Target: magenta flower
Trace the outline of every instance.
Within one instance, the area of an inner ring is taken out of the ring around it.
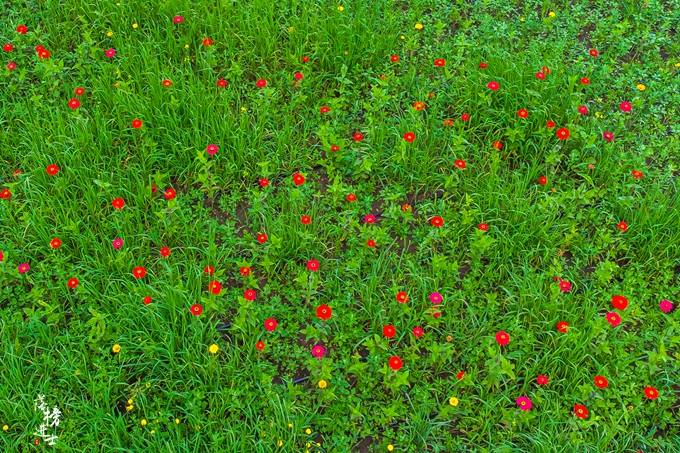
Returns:
[[[25,262],[18,265],[18,272],[21,274],[23,274],[30,270],[30,268],[29,264]]]
[[[443,298],[440,293],[436,292],[434,292],[429,295],[429,298],[431,302],[431,303],[436,305],[441,303],[443,299]]]
[[[177,15],[173,17],[173,23],[177,24],[185,22],[184,21],[184,17],[180,15]]]
[[[210,144],[206,146],[206,151],[210,156],[214,156],[219,150],[219,146],[215,144]]]
[[[110,59],[111,59],[116,55],[116,51],[114,48],[110,48],[105,51],[105,56]]]
[[[317,344],[312,348],[311,352],[312,354],[315,358],[320,359],[324,357],[326,352],[326,349],[321,344]]]
[[[673,310],[674,306],[674,305],[670,300],[664,299],[662,300],[661,300],[659,304],[659,308],[665,313],[669,313]]]
[[[122,238],[118,237],[117,237],[112,241],[112,245],[114,249],[118,250],[123,247],[124,242]]]
[[[528,397],[524,396],[521,396],[516,399],[516,403],[519,409],[525,411],[529,411],[532,407],[532,402]]]

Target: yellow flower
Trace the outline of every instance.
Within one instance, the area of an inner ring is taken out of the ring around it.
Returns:
[[[113,36],[113,31],[109,31],[111,30],[107,31],[106,36],[109,37]]]
[[[241,113],[242,111],[243,113],[247,112],[247,108],[245,107],[241,107],[240,111],[241,109]]]
[[[143,427],[147,425],[147,423],[148,423],[146,419],[142,419],[140,422],[141,426],[143,426]]]
[[[636,86],[639,91],[643,91],[647,88],[646,87],[644,84],[640,83],[636,85]]]
[[[415,24],[415,29],[418,30],[422,30],[424,27],[422,23],[419,22]]]
[[[554,18],[556,15],[554,11],[550,11],[548,15],[549,17]]]
[[[176,418],[175,421],[175,422],[178,426],[181,422],[179,418]]]
[[[121,346],[117,343],[112,346],[112,352],[115,354],[119,353],[121,350]]]
[[[596,112],[595,113],[595,117],[599,119],[601,119],[603,116],[602,112],[598,112],[600,111]]]
[[[676,69],[677,68],[680,68],[680,62],[679,62],[675,64]]]
[[[406,40],[405,35],[400,35],[400,39],[403,40],[405,40],[405,38]]]
[[[277,447],[281,447],[283,445],[283,441],[279,439],[277,442]]]
[[[344,10],[345,9],[343,5],[339,5],[337,8],[337,9],[339,12],[343,12]]]
[[[292,423],[288,423],[288,428],[291,429],[293,428],[293,424]]]
[[[134,405],[130,404],[131,405],[126,406],[126,411],[130,412],[131,411],[134,409]]]
[[[392,444],[388,444],[387,446],[387,450],[391,452],[394,450],[394,446]]]
[[[305,431],[306,434],[309,435],[313,432],[312,431],[310,428],[307,428]]]
[[[2,428],[3,430],[3,431],[7,432],[9,429],[9,427],[6,423],[5,426],[4,424]]]
[[[295,30],[295,28],[291,26],[292,27],[288,27],[287,31],[289,32],[287,33],[293,33]]]
[[[132,26],[133,29],[137,29],[138,28],[138,24],[137,23],[133,23]]]
[[[155,434],[155,429],[153,429],[149,432],[152,434]]]
[[[519,20],[521,21],[519,22],[523,22],[525,21],[525,17],[524,16],[520,16]]]
[[[216,344],[211,344],[208,349],[211,354],[216,354],[219,350],[219,346]]]
[[[456,406],[460,403],[459,402],[458,398],[454,397],[450,397],[449,402],[450,405],[455,407]]]
[[[189,49],[189,44],[185,44],[184,48],[187,49]]]
[[[327,386],[327,382],[323,379],[318,382],[318,387],[322,389],[326,388]]]

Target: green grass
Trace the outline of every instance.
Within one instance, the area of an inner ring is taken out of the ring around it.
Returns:
[[[0,39],[15,49],[3,53],[0,80],[0,190],[8,189],[12,197],[0,200],[0,421],[1,451],[362,451],[521,451],[677,451],[680,447],[679,310],[664,314],[658,306],[663,298],[680,303],[680,145],[678,141],[680,46],[677,36],[678,0],[638,2],[368,1],[336,2],[12,1],[3,10]],[[39,394],[62,411],[56,446],[33,445],[43,415],[34,405]],[[325,322],[315,316],[318,304],[329,304],[334,314]],[[76,111],[67,107],[76,87],[86,90]],[[586,405],[591,415],[585,421],[574,416],[574,404]],[[611,307],[615,293],[629,298],[625,311]],[[443,295],[439,318],[428,296],[435,291]],[[528,395],[534,408],[521,412],[514,400]],[[623,318],[618,328],[607,324],[605,313],[616,312]],[[494,336],[501,330],[510,334],[510,345],[499,347]],[[328,349],[320,361],[309,351],[318,342]],[[570,293],[560,292],[555,276],[573,283]],[[51,52],[50,59],[38,59],[34,47],[41,44]],[[404,360],[399,372],[387,366],[393,354]],[[658,388],[658,400],[645,399],[645,386]],[[207,290],[212,279],[223,284],[219,296]],[[607,389],[594,386],[594,375],[607,376]],[[397,327],[394,339],[382,337],[387,323]],[[143,280],[132,277],[135,265],[147,268]],[[242,297],[248,287],[258,290],[255,302]],[[270,316],[279,322],[273,333],[263,327]],[[305,268],[312,257],[321,263],[318,273]],[[559,127],[570,129],[567,141],[555,138]],[[221,147],[213,158],[204,151],[211,142]],[[296,171],[307,180],[298,188],[291,180]],[[178,192],[174,201],[162,197],[169,186]],[[534,76],[545,65],[551,70],[543,81]],[[409,293],[405,305],[395,301],[399,290]],[[557,332],[557,321],[569,322],[568,333]],[[547,386],[536,385],[538,374],[549,375]],[[444,219],[441,229],[429,224],[434,215]],[[498,92],[485,88],[491,79],[501,83]],[[201,316],[191,315],[191,304],[202,304]],[[120,196],[127,204],[119,211],[111,203]],[[120,251],[111,246],[116,236],[125,240]],[[61,168],[53,177],[45,172],[51,163]],[[621,101],[632,103],[632,112],[619,111]],[[55,236],[64,243],[57,251],[49,246]],[[409,130],[417,136],[412,144],[401,138]],[[369,212],[378,216],[374,225],[363,222]],[[611,144],[603,140],[603,131],[615,132]],[[269,235],[265,245],[255,241],[261,231]],[[74,290],[66,285],[72,276],[81,282]],[[425,329],[421,339],[411,333],[416,325]],[[527,120],[516,116],[521,107],[530,111]],[[616,226],[622,219],[630,226],[624,234]],[[366,135],[360,143],[351,138],[356,130]],[[28,25],[27,35],[15,32],[18,24]],[[423,112],[412,108],[415,101],[427,103]],[[17,267],[26,261],[31,269],[22,275]],[[263,90],[254,85],[261,77],[269,82]],[[588,105],[588,116],[578,114],[578,105]]]

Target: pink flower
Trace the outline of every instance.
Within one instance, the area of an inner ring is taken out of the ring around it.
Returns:
[[[519,409],[525,411],[529,411],[532,407],[532,402],[528,397],[524,396],[521,396],[516,399],[516,403]]]
[[[177,24],[185,22],[184,21],[184,17],[180,15],[177,15],[173,17],[173,23]]]
[[[436,305],[441,303],[443,299],[443,298],[440,293],[436,292],[434,292],[429,295],[429,298],[431,302],[431,303]]]
[[[215,144],[210,144],[206,146],[206,151],[210,156],[214,156],[219,150],[219,146]]]
[[[118,250],[123,247],[124,242],[122,238],[118,237],[117,237],[112,241],[112,245],[114,249]]]
[[[18,272],[21,274],[23,274],[30,270],[30,267],[28,263],[25,262],[18,265]]]
[[[324,357],[326,353],[326,351],[325,347],[320,344],[316,344],[316,345],[312,347],[311,353],[315,358],[320,359]]]
[[[659,304],[659,308],[665,313],[669,313],[674,309],[674,305],[670,300],[664,299],[662,300],[661,300]]]
[[[105,51],[105,56],[110,59],[111,59],[116,55],[116,51],[114,48],[110,48]]]

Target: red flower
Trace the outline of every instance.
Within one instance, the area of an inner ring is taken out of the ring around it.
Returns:
[[[555,122],[551,120],[548,120],[546,123],[546,127],[549,129],[551,129],[555,127]]]
[[[146,276],[147,271],[146,270],[143,266],[137,266],[133,268],[132,272],[133,276],[137,279],[140,279]]]
[[[659,394],[658,390],[655,388],[651,386],[645,386],[644,391],[645,397],[651,400],[654,400],[658,398]]]
[[[517,116],[524,119],[528,118],[529,114],[529,113],[526,109],[522,108],[517,111]]]
[[[14,46],[10,43],[8,43],[3,46],[3,50],[8,53],[13,51],[14,50]]]
[[[251,272],[251,268],[247,266],[242,266],[244,267],[240,267],[239,271],[241,275],[245,277],[249,276]]]
[[[399,57],[398,55],[394,54],[392,56],[391,54],[390,60],[393,62],[398,62],[400,58]]]
[[[396,356],[391,356],[388,363],[390,368],[395,371],[397,371],[402,368],[403,364],[403,363],[402,359],[398,356],[394,355]]]
[[[149,305],[152,301],[152,297],[150,296],[146,296],[143,298],[143,302],[145,305]]]
[[[294,75],[294,79],[298,81],[302,80],[304,76],[303,75],[301,72],[295,72]]]
[[[202,42],[203,46],[208,47],[213,45],[214,43],[214,42],[211,38],[207,37],[202,40]]]
[[[418,338],[422,337],[424,333],[423,328],[420,326],[415,326],[412,331],[415,337]]]
[[[621,295],[613,295],[611,299],[612,306],[617,309],[622,311],[626,309],[628,305],[628,301],[626,297]]]
[[[572,287],[572,283],[568,281],[561,279],[559,279],[559,287],[561,291],[565,293],[570,292],[570,291]]]
[[[256,344],[256,349],[258,349],[260,351],[264,350],[265,346],[265,343],[263,341],[259,340]]]
[[[76,278],[70,278],[67,283],[67,286],[72,289],[76,289],[79,284],[79,280]]]
[[[316,316],[320,319],[326,321],[331,318],[332,314],[332,310],[330,306],[324,304],[317,306],[316,312]]]
[[[608,312],[606,315],[606,319],[609,324],[613,327],[617,327],[620,323],[621,322],[621,318],[617,313],[613,312]]]
[[[537,376],[536,381],[538,385],[543,386],[548,384],[549,380],[548,376],[542,374]]]
[[[457,380],[461,380],[463,379],[465,375],[465,371],[462,370],[458,372],[456,376]]]
[[[197,303],[196,304],[192,304],[190,308],[190,312],[195,316],[199,316],[203,311],[203,306]]]
[[[256,239],[260,244],[264,244],[267,241],[268,237],[265,233],[258,233],[256,237]]]
[[[12,194],[10,190],[6,188],[2,188],[4,189],[0,190],[0,198],[3,199],[10,199]]]
[[[479,64],[479,68],[482,69],[486,69],[488,66],[489,65],[485,62],[480,62]]]
[[[59,171],[59,167],[55,164],[51,164],[46,167],[46,173],[51,176],[55,176]]]
[[[225,88],[228,87],[229,83],[226,79],[222,78],[219,78],[216,83],[217,86],[221,88]]]
[[[590,79],[586,77],[582,77],[580,80],[580,82],[582,85],[586,85],[590,84]]]
[[[173,18],[173,23],[175,24],[179,24],[184,22],[184,17],[180,15],[175,15]]]
[[[383,333],[384,337],[389,338],[393,338],[396,334],[396,330],[394,326],[390,324],[383,326]]]
[[[589,412],[586,406],[578,404],[575,404],[573,410],[574,413],[577,418],[585,419],[588,418]]]
[[[464,122],[466,122],[470,120],[470,115],[467,113],[465,112],[461,114],[461,120]]]
[[[307,225],[309,225],[310,224],[312,220],[310,216],[306,215],[302,215],[300,219],[302,224]]]
[[[435,216],[430,219],[430,224],[435,227],[438,228],[442,227],[444,223],[444,221],[442,217],[440,216]]]
[[[112,200],[112,206],[116,209],[120,210],[121,209],[125,206],[125,203],[123,199],[119,197]]]
[[[294,186],[299,186],[303,184],[305,182],[305,178],[301,173],[297,172],[292,175],[293,183],[296,185]]]
[[[539,176],[538,180],[537,178],[537,183],[540,185],[546,185],[548,181],[546,176],[542,175],[543,176]]]
[[[509,344],[510,340],[509,334],[508,334],[504,331],[498,331],[496,334],[496,342],[501,346],[505,346]]]
[[[169,201],[170,200],[174,199],[176,196],[176,192],[173,188],[169,187],[170,188],[166,188],[164,192],[164,198]]]
[[[372,214],[368,214],[364,216],[364,222],[368,224],[374,224],[376,221],[376,216]]]
[[[326,105],[324,105],[320,107],[320,112],[321,114],[325,114],[329,112],[330,111],[330,107]]]
[[[624,221],[622,220],[616,225],[619,230],[623,233],[627,232],[628,228],[628,224]]]
[[[488,224],[484,223],[480,223],[479,225],[478,223],[478,229],[482,231],[488,231],[489,229],[489,228]]]
[[[561,127],[563,128],[559,128],[556,132],[556,137],[561,140],[565,140],[569,138],[570,134],[570,131],[565,127]]]
[[[357,198],[355,194],[351,193],[349,194],[347,194],[346,197],[345,197],[348,202],[353,202],[357,200]]]
[[[319,261],[315,259],[311,259],[307,262],[307,266],[306,264],[308,270],[314,272],[318,271],[319,267]]]
[[[503,148],[503,143],[500,141],[495,141],[492,143],[492,147],[499,151]]]
[[[68,107],[73,110],[75,110],[80,107],[80,102],[78,99],[74,98],[73,98],[68,101]]]
[[[132,127],[136,129],[138,129],[142,127],[142,120],[137,118],[134,118],[132,122]]]
[[[539,71],[535,73],[535,75],[536,79],[543,80],[545,79],[545,73],[541,71]]]
[[[266,79],[258,79],[256,82],[256,86],[259,88],[264,88],[267,86],[267,82]]]
[[[557,321],[556,328],[557,330],[562,333],[568,333],[569,325],[566,321],[559,321],[558,323]]]
[[[406,292],[404,291],[399,291],[396,295],[396,300],[400,303],[406,303],[409,299],[409,298]]]
[[[278,323],[276,319],[272,317],[271,318],[267,318],[264,323],[264,326],[267,331],[272,332],[275,330],[278,325]]]
[[[411,143],[415,140],[416,137],[414,133],[412,132],[406,132],[403,137],[406,142]]]
[[[461,169],[461,170],[466,168],[466,162],[463,160],[459,159],[455,161],[454,164],[457,168]]]
[[[630,112],[632,109],[632,104],[628,101],[622,101],[619,106],[621,111],[625,113]]]
[[[637,180],[642,179],[644,176],[643,172],[638,170],[635,170],[635,169],[631,171],[632,176]]]
[[[439,58],[434,60],[434,66],[437,67],[443,67],[447,64],[446,63],[445,59]]]
[[[246,300],[251,301],[252,301],[256,300],[257,296],[257,292],[253,289],[246,289],[243,296]]]
[[[263,188],[267,187],[270,183],[268,179],[266,178],[260,178],[258,181],[259,185]]]
[[[596,49],[590,49],[589,52],[590,56],[595,57],[596,57],[600,54],[599,53]]]
[[[165,246],[164,246],[160,248],[160,255],[163,257],[167,257],[170,255],[171,251],[169,247]]]
[[[50,242],[50,246],[55,249],[57,249],[61,247],[62,243],[62,241],[58,238],[54,237]]]
[[[222,289],[222,286],[220,282],[216,281],[211,281],[209,284],[209,291],[214,295],[219,295]]]
[[[213,275],[215,271],[215,269],[214,267],[210,265],[206,265],[204,268],[204,273],[208,275]]]
[[[586,115],[588,114],[588,110],[587,106],[583,105],[579,105],[577,111],[582,115]]]
[[[491,81],[487,84],[487,88],[493,91],[496,91],[500,88],[500,84],[497,82],[495,81]]]
[[[171,87],[172,85],[172,81],[168,79],[163,79],[162,82],[163,87]]]
[[[594,382],[597,387],[600,388],[605,388],[609,385],[608,381],[606,377],[600,375],[596,375],[594,378]]]
[[[28,31],[27,25],[21,24],[17,26],[16,31],[20,34],[26,34]]]
[[[332,152],[336,152],[340,150],[340,147],[338,145],[334,144],[332,144],[330,148],[331,153]]]
[[[363,141],[364,137],[363,133],[362,133],[358,131],[356,132],[354,132],[352,137],[355,142],[359,142]]]
[[[368,239],[366,243],[366,244],[369,248],[373,248],[376,247],[376,241],[372,239]]]
[[[211,156],[214,156],[219,150],[219,146],[215,144],[208,144],[206,147],[206,153]]]
[[[74,94],[77,96],[81,96],[85,93],[85,89],[82,87],[76,87],[74,90]]]
[[[6,66],[7,69],[11,71],[15,70],[17,65],[16,64],[14,61],[9,61]]]
[[[307,56],[303,56],[302,59],[301,59],[303,63],[307,63],[309,61],[309,57]]]

